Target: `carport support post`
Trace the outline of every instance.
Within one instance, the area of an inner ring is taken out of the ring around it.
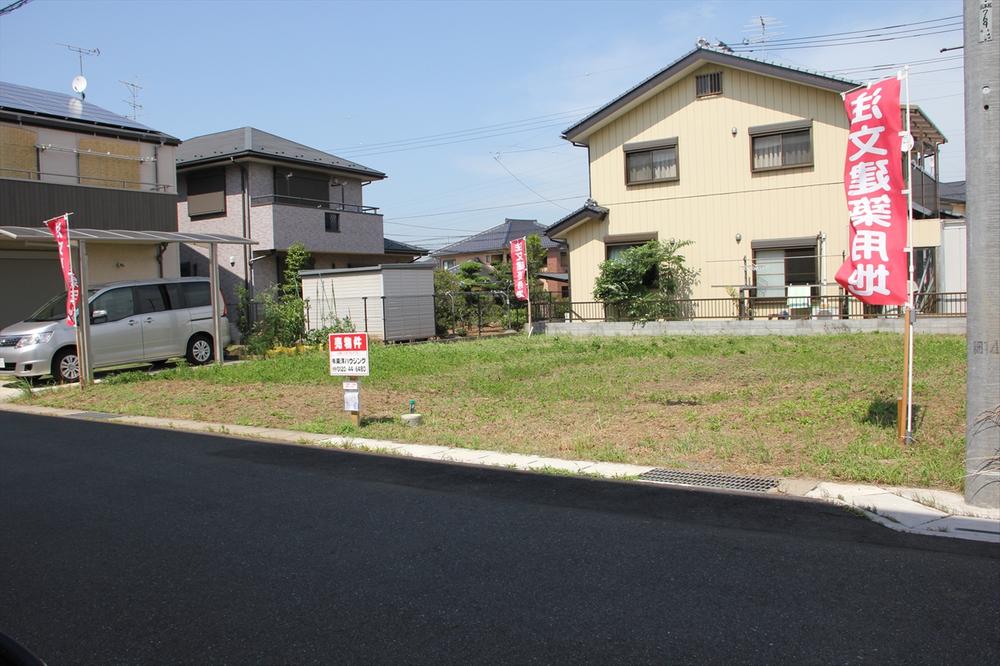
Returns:
[[[210,277],[211,299],[213,327],[213,351],[216,364],[222,365],[223,360],[223,356],[221,332],[220,327],[220,319],[221,313],[219,305],[219,279],[217,243],[210,243]]]
[[[90,323],[89,318],[90,312],[88,295],[88,264],[86,248],[86,242],[78,239],[78,286],[80,291],[79,306],[79,312],[77,321],[78,331],[78,356],[81,389],[91,384],[93,380],[90,355]]]

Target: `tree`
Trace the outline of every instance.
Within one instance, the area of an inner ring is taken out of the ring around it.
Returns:
[[[290,245],[286,252],[283,279],[281,291],[284,296],[301,297],[301,279],[298,271],[308,268],[311,263],[311,255],[302,242],[295,242]]]
[[[457,275],[459,282],[460,291],[471,292],[489,291],[495,289],[495,273],[492,269],[477,261],[473,260],[468,260],[459,265]]]
[[[290,346],[302,339],[305,333],[304,301],[301,292],[301,281],[299,271],[309,266],[311,261],[311,255],[302,243],[296,242],[289,246],[286,256],[282,283],[259,293],[258,300],[262,313],[246,342],[252,353],[262,354],[276,345]]]
[[[436,332],[439,336],[447,334],[450,328],[458,328],[458,314],[457,309],[459,304],[455,302],[456,294],[461,291],[460,281],[455,274],[445,269],[437,268],[434,272],[435,318]]]
[[[678,251],[692,242],[671,239],[663,243],[652,240],[643,245],[627,249],[615,258],[602,262],[599,268],[600,274],[595,283],[594,297],[611,307],[612,316],[643,322],[658,319],[677,319],[686,315],[686,308],[678,299],[689,298],[691,288],[696,282],[698,272],[686,267],[684,257]]]

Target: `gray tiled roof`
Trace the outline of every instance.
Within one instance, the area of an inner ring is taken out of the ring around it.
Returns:
[[[943,182],[938,183],[939,191],[939,198],[943,200],[958,202],[966,202],[966,181],[962,180],[963,181]]]
[[[405,243],[384,237],[384,251],[387,253],[395,253],[416,254],[425,255],[429,253],[427,249]]]
[[[588,199],[583,206],[571,212],[548,227],[546,232],[553,234],[560,232],[567,227],[574,226],[582,221],[594,218],[599,219],[603,219],[609,212],[607,208],[598,205],[595,201]]]
[[[225,160],[238,156],[252,155],[357,173],[373,179],[384,179],[387,174],[368,167],[251,127],[243,127],[235,129],[194,137],[183,142],[178,148],[176,161],[179,168]]]
[[[0,81],[0,111],[32,117],[75,124],[90,124],[108,128],[129,130],[134,133],[145,134],[168,143],[178,143],[178,139],[96,105],[74,96]]]
[[[533,234],[539,235],[542,240],[542,245],[545,249],[562,248],[562,244],[549,238],[545,235],[546,227],[535,220],[525,219],[508,219],[501,224],[434,251],[432,256],[443,256],[480,253],[498,252],[509,248],[510,241]]]

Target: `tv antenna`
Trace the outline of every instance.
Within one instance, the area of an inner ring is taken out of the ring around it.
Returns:
[[[138,101],[138,91],[143,89],[137,82],[120,80],[120,82],[129,89],[130,96],[130,100],[123,100],[131,109],[131,113],[128,117],[136,121],[140,111],[142,111],[143,107]]]
[[[752,19],[742,30],[745,33],[749,32],[757,34],[754,36],[746,37],[742,40],[744,45],[761,44],[784,34],[778,30],[786,26],[780,20],[774,17],[760,15]]]
[[[80,74],[72,79],[71,86],[73,91],[80,94],[81,100],[85,100],[85,90],[87,86],[87,81],[84,76],[83,67],[83,56],[99,56],[100,52],[98,48],[91,49],[60,43],[59,45],[67,47],[70,50],[77,53],[79,58],[79,64]]]

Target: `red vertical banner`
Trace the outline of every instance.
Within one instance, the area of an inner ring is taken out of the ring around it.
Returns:
[[[528,300],[529,296],[527,277],[527,268],[526,239],[523,238],[510,241],[510,247],[514,292],[517,299],[522,300]]]
[[[57,245],[60,264],[67,293],[66,310],[67,315],[66,322],[68,326],[76,326],[76,314],[80,301],[79,285],[72,269],[71,251],[68,226],[69,222],[68,213],[44,222],[53,235]]]
[[[850,124],[844,174],[845,189],[850,219],[848,257],[836,274],[836,280],[843,288],[863,302],[872,305],[902,305],[907,303],[908,259],[906,255],[908,213],[902,159],[902,118],[900,104],[900,80],[894,78],[881,81],[845,95],[845,107]]]

